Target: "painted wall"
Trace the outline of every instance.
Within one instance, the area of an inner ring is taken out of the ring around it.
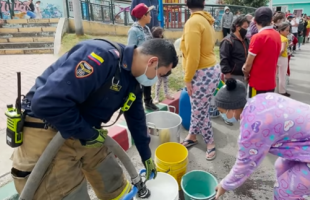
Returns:
[[[291,13],[294,13],[294,10],[302,10],[302,12],[295,13],[295,15],[299,16],[302,13],[306,13],[309,17],[310,13],[310,1],[309,3],[301,4],[295,4],[297,3],[291,4],[280,3],[278,4],[273,4],[273,8],[275,11],[277,7],[286,7],[286,8],[281,10],[281,11],[285,11],[290,10]]]
[[[40,9],[41,9],[42,17],[45,18],[60,18],[64,16],[64,5],[63,0],[41,0]],[[28,1],[22,0],[15,0],[14,9],[14,14],[16,15],[13,17],[17,19],[30,18],[22,12],[26,12],[26,8],[25,3]],[[11,19],[8,2],[7,0],[0,0],[2,17],[4,19]],[[12,10],[12,3],[10,3],[10,6]],[[34,0],[35,3],[36,0]]]
[[[273,0],[273,4],[280,4],[295,3],[295,2],[298,3],[309,3],[309,0]]]

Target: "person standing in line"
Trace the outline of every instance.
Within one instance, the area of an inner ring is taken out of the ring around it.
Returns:
[[[301,45],[303,42],[304,37],[303,39],[304,31],[304,21],[302,17],[299,22],[298,29],[298,50],[301,50]]]
[[[190,147],[198,143],[196,138],[198,134],[202,135],[207,148],[206,157],[207,160],[213,160],[216,156],[216,152],[211,121],[210,122],[209,109],[211,100],[220,80],[220,67],[217,63],[216,57],[214,52],[214,48],[216,40],[215,35],[215,31],[213,26],[215,21],[211,14],[205,11],[204,10],[204,0],[187,0],[187,6],[190,10],[191,14],[184,27],[180,48],[183,54],[183,65],[185,73],[184,79],[188,94],[190,96],[191,108],[191,121],[189,133],[182,143],[185,147]]]
[[[247,31],[246,38],[250,41],[252,35],[251,34],[250,27],[251,29],[250,25],[253,18],[254,17],[250,14],[248,14],[244,16],[247,18],[247,19],[249,23],[249,25]]]
[[[307,35],[307,29],[308,23],[307,16],[308,15],[304,14],[304,18],[303,19],[304,24],[303,39],[303,46],[305,44]]]
[[[289,9],[286,13],[286,18],[291,15],[291,14]]]
[[[222,17],[221,21],[221,25],[223,34],[223,37],[226,37],[229,33],[230,35],[230,29],[233,22],[233,19],[234,17],[232,12],[230,12],[230,9],[227,5],[224,9],[224,13],[225,12]]]
[[[164,91],[166,100],[167,99],[172,100],[175,98],[169,94],[168,87],[168,77],[171,73],[172,72],[168,73],[164,76],[158,77],[158,80],[156,84],[155,91],[155,95],[154,102],[155,104],[159,102],[159,97],[160,89],[163,82]],[[152,34],[153,38],[161,38],[163,39],[164,37],[163,32],[165,31],[160,27],[153,27],[152,30]]]
[[[278,30],[278,26],[283,22],[286,20],[285,15],[285,13],[281,12],[276,12],[273,17],[273,21],[274,29],[277,30]]]
[[[273,15],[271,9],[267,7],[259,7],[255,12],[255,21],[257,28],[259,32],[251,38],[250,44],[249,51],[246,62],[242,68],[245,78],[249,80],[249,98],[253,97],[260,93],[273,92],[276,87],[276,75],[278,58],[280,54],[281,46],[281,38],[279,33],[275,31],[272,25],[272,19]]]
[[[310,28],[310,18],[308,15],[307,19],[307,23],[306,32],[306,36],[307,42],[309,42],[309,38]]]
[[[286,86],[286,78],[288,67],[289,62],[288,57],[288,51],[287,53],[289,43],[287,38],[290,33],[290,25],[288,22],[284,22],[279,25],[278,24],[278,29],[281,36],[281,49],[280,56],[278,59],[278,72],[279,84],[277,84],[278,86],[278,92],[282,95],[289,97],[291,96],[289,95],[291,94],[287,93]]]
[[[130,11],[132,12],[132,11],[137,5],[142,3],[146,5],[148,7],[152,7],[153,5],[153,9],[151,11],[150,9],[151,20],[147,25],[151,30],[154,26],[155,27],[159,26],[158,15],[158,0],[132,0]],[[131,15],[131,17],[134,22],[138,21],[138,20],[135,16]]]
[[[296,19],[296,17],[292,15],[288,17],[288,19],[290,22],[292,28],[291,29],[293,35],[297,38],[298,38],[298,31],[299,21],[300,20]],[[296,49],[296,45],[294,45],[293,48],[293,53],[295,53]]]
[[[35,7],[36,18],[38,19],[42,19],[42,13],[41,15],[40,5],[41,1],[37,1]]]
[[[242,13],[238,10],[235,14],[233,18],[233,21],[235,21],[241,14]]]
[[[249,26],[249,22],[246,17],[241,16],[234,21],[231,29],[232,33],[223,39],[220,45],[220,61],[221,71],[224,75],[224,79],[226,80],[230,78],[234,78],[239,80],[243,82],[247,86],[248,82],[244,79],[244,75],[242,69],[242,68],[246,60],[248,53],[249,45],[249,41],[246,37],[247,30]],[[230,122],[225,120],[223,121],[228,125],[234,125]]]
[[[152,18],[151,14],[152,10],[156,7],[152,6],[148,7],[145,3],[141,3],[137,5],[132,9],[131,14],[137,21],[133,23],[132,27],[129,29],[128,34],[128,40],[127,45],[134,45],[139,46],[145,41],[153,38],[150,29],[150,28],[146,25],[151,23]],[[145,85],[141,87],[143,87],[144,101],[146,109],[154,111],[158,111],[159,109],[153,102],[153,100],[151,96],[151,86],[147,86]]]

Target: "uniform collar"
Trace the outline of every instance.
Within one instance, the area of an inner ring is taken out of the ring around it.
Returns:
[[[124,50],[123,57],[123,59],[122,68],[128,71],[131,71],[134,49],[138,46],[134,45],[136,46],[126,46]]]

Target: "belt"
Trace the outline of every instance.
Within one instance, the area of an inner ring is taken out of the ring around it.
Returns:
[[[24,123],[24,127],[35,128],[42,129],[46,129],[48,128],[47,124],[38,122],[29,122],[25,121]]]

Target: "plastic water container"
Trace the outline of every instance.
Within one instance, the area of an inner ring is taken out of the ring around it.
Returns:
[[[184,174],[186,173],[188,164],[188,152],[187,148],[182,145],[183,144],[173,142],[169,142],[161,145],[156,149],[155,154],[155,162],[157,170],[158,171],[167,173],[174,177],[178,183],[179,187],[180,191],[181,189],[181,180]]]
[[[211,174],[207,172],[198,170],[196,171],[192,171],[183,176],[181,183],[181,186],[184,193],[184,199],[187,200],[213,200],[216,194],[216,193],[215,189],[218,184],[218,182],[216,178]]]
[[[181,93],[180,95],[179,104],[179,114],[182,119],[182,124],[184,128],[184,129],[189,130],[190,126],[191,116],[191,107],[190,98],[187,92],[187,90],[188,89],[184,88]]]
[[[158,173],[156,179],[153,179],[146,182],[146,186],[150,191],[151,195],[150,197],[146,199],[142,199],[137,197],[134,198],[134,200],[179,200],[179,196],[178,185],[177,181],[170,175],[165,173],[159,172]]]

